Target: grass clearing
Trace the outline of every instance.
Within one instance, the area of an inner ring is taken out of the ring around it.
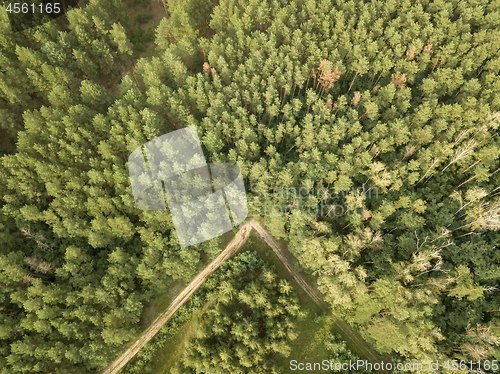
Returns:
[[[289,366],[290,360],[296,360],[302,362],[315,362],[327,359],[329,355],[323,343],[322,337],[329,332],[331,327],[327,320],[327,316],[310,307],[311,305],[301,306],[307,314],[299,320],[296,325],[296,331],[298,335],[296,339],[290,343],[291,351],[289,356],[285,358],[279,356],[278,361],[284,373]]]
[[[165,354],[156,356],[152,363],[151,368],[154,373],[169,373],[170,370],[183,354],[186,343],[195,335],[204,313],[216,301],[210,298],[200,309],[194,312],[191,319],[178,329],[178,331],[171,337],[167,339],[160,351]]]
[[[143,329],[149,326],[159,314],[165,310],[176,296],[186,285],[183,281],[178,280],[173,282],[167,287],[165,291],[161,293],[156,297],[145,307],[141,316],[140,325]]]

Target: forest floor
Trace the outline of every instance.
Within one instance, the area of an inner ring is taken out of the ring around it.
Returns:
[[[233,255],[244,245],[254,229],[265,243],[269,246],[296,283],[311,299],[318,306],[323,310],[329,309],[319,291],[308,283],[300,273],[295,269],[290,260],[290,255],[286,249],[279,245],[272,235],[260,224],[252,219],[242,226],[222,252],[195,277],[173,300],[164,312],[159,315],[136,341],[132,344],[109,366],[104,370],[103,374],[117,373],[144,347],[173,316],[178,309],[188,301],[191,296],[222,263]],[[363,357],[373,362],[380,362],[381,356],[355,331],[345,322],[331,315],[334,325],[353,349]]]
[[[191,338],[195,337],[203,318],[205,312],[213,306],[217,301],[217,299],[213,297],[209,297],[207,301],[197,310],[193,314],[187,322],[183,324],[177,332],[164,343],[164,346],[168,346],[168,355],[160,355],[156,356],[152,363],[151,367],[147,367],[154,373],[169,373],[171,368],[175,366],[176,363],[183,354],[187,344]]]
[[[153,1],[127,0],[125,3],[128,15],[133,23],[135,23],[134,29],[139,31],[130,37],[135,41],[135,43],[140,45],[140,50],[135,59],[152,56],[155,48],[154,37],[155,31],[162,19],[168,17],[166,6],[161,0]]]
[[[177,280],[171,283],[170,283],[166,291],[161,293],[157,296],[144,308],[140,321],[140,325],[142,328],[146,328],[151,325],[152,322],[170,305],[173,300],[182,290],[186,285],[182,280]]]

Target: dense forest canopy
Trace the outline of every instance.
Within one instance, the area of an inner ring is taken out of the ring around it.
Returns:
[[[0,281],[1,287],[0,372],[94,372],[105,367],[138,333],[142,310],[152,299],[176,280],[188,280],[222,248],[218,238],[190,248],[180,248],[169,213],[141,211],[134,204],[126,165],[128,154],[142,144],[171,130],[196,125],[208,162],[236,162],[246,182],[251,216],[262,218],[273,235],[286,241],[302,267],[313,276],[331,309],[355,328],[382,353],[400,359],[432,360],[450,358],[477,360],[500,357],[499,292],[499,137],[500,4],[487,0],[389,1],[275,0],[165,1],[168,12],[155,29],[154,50],[146,46],[129,6],[146,7],[145,1],[91,0],[86,5],[68,11],[65,17],[14,33],[4,11],[0,11],[0,161]],[[227,300],[207,314],[210,323],[190,345],[179,367],[204,372],[190,363],[210,342],[237,339],[221,331],[244,322],[248,315],[224,318],[236,300]],[[280,299],[281,287],[262,278],[235,290],[245,300],[257,293],[265,299]],[[276,302],[278,327],[298,312],[293,299],[288,306]],[[204,365],[224,353],[212,347]],[[227,367],[251,364],[233,357]],[[251,316],[255,324],[265,323],[256,310]],[[268,350],[284,349],[279,342]],[[291,326],[282,329],[293,336]]]

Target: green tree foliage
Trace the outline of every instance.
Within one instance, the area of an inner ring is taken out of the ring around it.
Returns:
[[[238,276],[230,279],[221,280],[213,292],[214,305],[203,314],[201,324],[187,344],[183,355],[173,372],[180,373],[223,373],[227,372],[236,373],[252,372],[259,373],[278,373],[282,371],[273,364],[272,357],[288,356],[290,352],[289,342],[298,337],[294,330],[294,320],[303,314],[298,304],[298,299],[288,281],[278,279],[270,265],[255,257],[255,253],[245,253],[236,261],[251,262],[246,273],[239,272]]]
[[[68,12],[68,29],[58,30],[53,22],[32,31],[30,44],[17,44],[13,64],[21,67],[36,101],[32,108],[26,101],[17,113],[9,106],[9,113],[22,120],[23,130],[18,133],[17,152],[2,159],[2,203],[9,229],[0,253],[3,266],[0,282],[6,291],[2,301],[2,366],[14,371],[51,372],[55,366],[60,370],[93,372],[105,366],[136,333],[144,303],[174,279],[189,279],[197,268],[202,250],[209,254],[216,252],[217,242],[208,243],[195,250],[180,249],[169,217],[163,212],[141,212],[135,207],[131,194],[126,165],[128,154],[139,145],[167,130],[164,120],[147,108],[147,98],[129,83],[133,76],[124,82],[120,99],[114,103],[116,82],[130,56],[123,28],[118,24],[123,13],[120,2],[91,1],[88,6]],[[13,219],[18,227],[11,229]]]
[[[56,22],[46,22],[38,26],[17,32],[12,31],[6,11],[1,11],[0,48],[0,57],[2,64],[0,79],[0,100],[1,130],[12,138],[23,126],[23,112],[49,105],[64,111],[81,100],[77,94],[83,86],[98,108],[105,108],[110,99],[105,96],[123,72],[123,67],[129,63],[132,49],[125,30],[121,24],[128,24],[125,12],[120,1],[91,0],[85,8],[73,8],[66,13],[67,23],[64,28],[59,28]]]
[[[483,266],[498,269],[498,257],[494,253],[498,227],[498,141],[494,135],[498,128],[498,46],[498,9],[487,1],[478,7],[472,2],[342,2],[332,6],[331,1],[241,2],[237,5],[223,1],[214,9],[210,25],[216,35],[200,43],[207,57],[199,73],[179,89],[179,95],[192,115],[186,123],[198,125],[211,160],[237,162],[252,189],[251,207],[254,214],[268,216],[276,235],[283,237],[282,226],[300,262],[318,277],[318,284],[333,308],[357,325],[382,351],[423,359],[435,356],[437,351],[452,355],[459,341],[452,336],[465,334],[465,325],[442,325],[441,308],[453,309],[456,302],[480,300],[487,309],[477,308],[467,319],[471,324],[495,319],[491,304],[498,305],[498,272],[482,277]],[[456,260],[464,246],[477,249],[491,264],[473,265],[473,258],[466,256]],[[469,267],[469,281],[460,272],[459,264]],[[284,216],[276,221],[276,210]]]
[[[0,98],[1,135],[17,136],[16,152],[1,159],[0,181],[5,245],[0,252],[0,283],[8,292],[2,296],[1,359],[10,372],[95,371],[105,366],[135,334],[143,304],[174,279],[190,279],[204,258],[218,252],[217,240],[190,249],[179,248],[169,213],[140,211],[134,205],[125,163],[130,152],[154,137],[188,125],[197,125],[209,161],[238,163],[247,184],[251,216],[263,216],[276,236],[287,240],[303,268],[314,275],[327,303],[383,352],[404,358],[489,357],[498,352],[499,258],[498,184],[499,64],[499,11],[496,2],[468,0],[436,1],[339,1],[318,0],[232,1],[167,1],[172,13],[156,30],[157,53],[130,66],[132,55],[124,12],[119,1],[91,0],[86,8],[70,10],[64,30],[51,21],[22,35],[14,34],[5,22],[0,22]],[[186,357],[203,357],[208,341],[229,338],[241,345],[235,356],[216,346],[232,368],[256,365],[247,353],[263,344],[262,354],[285,352],[285,338],[276,345],[262,343],[251,322],[266,311],[265,295],[280,299],[282,293],[262,279],[262,286],[234,285],[211,311],[208,316],[219,331],[205,327]],[[248,342],[238,338],[249,321]],[[244,308],[233,315],[232,302]]]
[[[198,63],[201,52],[198,39],[211,36],[213,32],[209,25],[210,19],[210,15],[217,1],[211,0],[161,0],[170,17],[162,19],[156,30],[156,45],[161,50],[169,49],[173,48],[179,56],[183,57],[187,62],[192,63],[193,57]]]

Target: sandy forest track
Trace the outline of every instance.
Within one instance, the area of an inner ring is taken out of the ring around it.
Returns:
[[[159,315],[137,340],[120,356],[109,366],[104,370],[104,374],[118,373],[158,332],[172,317],[179,308],[186,303],[191,296],[218,267],[226,260],[236,253],[243,245],[247,240],[253,228],[272,250],[296,282],[311,298],[316,304],[323,308],[327,308],[327,306],[318,290],[308,284],[304,278],[295,270],[286,255],[284,250],[264,227],[253,219],[242,225],[231,241],[222,252],[193,279],[175,298],[163,313]],[[378,361],[380,357],[348,324],[336,318],[335,325],[359,347],[372,362]]]
[[[181,306],[185,304],[190,297],[204,282],[223,262],[234,254],[247,240],[251,231],[252,227],[249,223],[245,223],[240,229],[231,241],[221,253],[190,282],[177,296],[163,313],[159,315],[140,337],[118,358],[109,366],[105,369],[103,373],[107,374],[119,372],[135,355],[138,351],[142,349],[170,319]]]
[[[255,220],[251,220],[249,223],[252,227],[273,251],[283,265],[291,275],[297,283],[311,298],[316,304],[322,307],[327,306],[322,299],[321,294],[315,289],[310,286],[304,279],[292,266],[280,245],[276,241],[266,229],[257,222]]]
[[[273,251],[283,265],[291,275],[295,281],[321,309],[325,309],[329,308],[318,289],[310,285],[300,274],[289,261],[289,258],[286,253],[288,251],[278,244],[274,238],[264,227],[254,220],[248,221],[252,227]],[[383,357],[377,352],[349,325],[344,321],[332,315],[329,317],[334,319],[333,323],[335,327],[341,331],[343,336],[349,339],[351,344],[355,345],[358,351],[371,362],[379,362],[383,359],[386,363],[389,359],[388,357]]]

